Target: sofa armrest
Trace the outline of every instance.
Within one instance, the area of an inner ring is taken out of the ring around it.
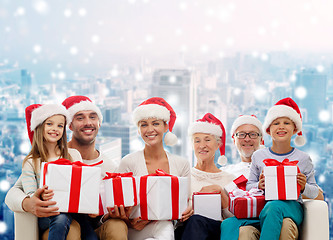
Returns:
[[[36,216],[30,213],[24,212],[14,212],[15,232],[15,240],[19,240],[34,239],[38,240],[39,239],[38,228],[38,221]]]
[[[329,240],[329,225],[328,206],[325,201],[317,200],[304,200],[304,218],[302,226],[301,235],[301,240],[312,240],[314,239]]]

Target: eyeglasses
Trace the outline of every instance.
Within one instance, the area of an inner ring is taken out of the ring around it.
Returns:
[[[257,139],[260,135],[261,137],[261,134],[256,132],[248,132],[250,133],[243,132],[239,132],[234,135],[239,139],[245,139],[247,135],[248,135],[250,139]]]

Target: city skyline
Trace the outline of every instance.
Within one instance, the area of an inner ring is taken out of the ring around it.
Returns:
[[[88,1],[52,1],[36,0],[27,2],[19,1],[0,0],[0,57],[0,65],[17,65],[30,71],[37,82],[45,82],[51,79],[80,77],[110,71],[122,65],[138,65],[147,63],[156,67],[176,67],[191,66],[201,62],[225,57],[236,52],[246,52],[265,59],[269,52],[282,51],[301,55],[315,53],[320,54],[318,61],[324,62],[331,59],[333,36],[331,32],[333,21],[331,13],[333,3],[327,0],[315,1],[251,1],[224,1],[210,0],[182,1],[142,0],[112,1],[100,0],[98,4]]]

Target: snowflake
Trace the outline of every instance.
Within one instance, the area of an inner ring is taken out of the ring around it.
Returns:
[[[71,17],[72,13],[73,12],[69,9],[65,9],[64,12],[64,16],[68,18]]]

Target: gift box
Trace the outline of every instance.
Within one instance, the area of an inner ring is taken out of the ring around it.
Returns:
[[[193,192],[192,203],[193,209],[195,214],[201,215],[206,217],[209,218],[220,221],[222,220],[221,209],[221,197],[220,193],[207,193],[195,192],[194,194]]]
[[[264,193],[264,191],[259,189],[251,189],[250,191],[246,191],[239,189],[237,189],[229,193],[229,211],[233,213],[237,218],[255,218],[259,217],[261,211],[264,207],[266,203]]]
[[[180,219],[187,207],[188,197],[188,182],[186,177],[178,177],[167,174],[161,170],[156,170],[156,173],[143,176],[137,179],[138,201],[139,205],[133,208],[130,218],[135,218],[140,216],[142,220],[173,220]]]
[[[236,189],[246,190],[246,184],[248,180],[244,175],[241,175],[235,179],[230,183],[225,186],[224,188],[228,193]]]
[[[103,178],[104,185],[105,191],[105,207],[111,207],[123,205],[123,206],[128,207],[137,205],[137,200],[136,181],[133,176],[132,172],[126,173],[110,173],[106,172],[107,176]]]
[[[298,161],[294,161],[290,162],[287,158],[281,162],[273,159],[265,159],[264,162],[267,165],[264,167],[265,183],[265,200],[297,200],[300,194],[300,186],[297,182],[297,174],[299,170],[297,166]]]
[[[94,167],[102,162],[92,165],[88,165],[81,162],[72,162],[66,159],[60,159],[55,161],[44,163],[42,163],[41,171],[40,186],[46,185],[55,192],[52,200],[57,202],[56,206],[59,208],[59,212],[61,212],[95,214],[99,214],[99,190],[101,171],[100,167]]]

